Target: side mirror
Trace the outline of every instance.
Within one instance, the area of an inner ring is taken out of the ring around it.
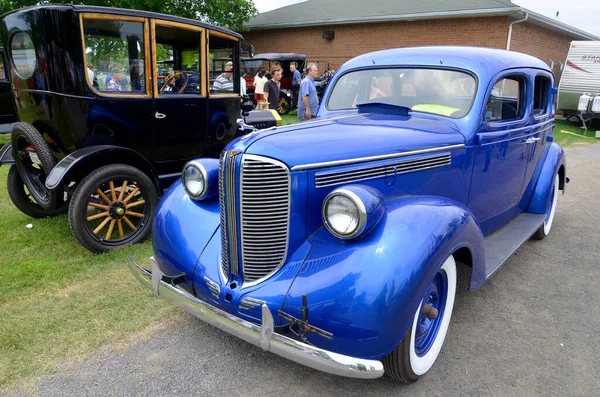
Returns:
[[[248,48],[248,53],[250,58],[253,58],[255,55],[255,50],[253,46],[254,45],[249,45]]]
[[[248,113],[253,110],[254,106],[254,105],[249,96],[246,95],[242,97],[242,106],[241,104],[242,112],[242,117],[246,117],[250,114]]]

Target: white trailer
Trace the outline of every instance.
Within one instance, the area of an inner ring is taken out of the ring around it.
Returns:
[[[558,109],[562,110],[566,117],[584,114],[585,118],[589,119],[591,118],[600,119],[600,41],[573,41],[570,47],[566,62],[564,66],[558,89]]]

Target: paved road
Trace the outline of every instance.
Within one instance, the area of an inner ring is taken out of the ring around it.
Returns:
[[[403,386],[385,378],[373,381],[361,381],[331,376],[294,364],[227,335],[184,314],[184,324],[166,328],[124,349],[108,349],[82,364],[68,365],[54,374],[40,379],[30,388],[17,391],[14,395],[62,396],[67,395],[106,396],[210,396],[217,395],[240,396],[382,396],[486,396],[559,396],[600,395],[600,323],[600,297],[598,293],[600,258],[598,237],[600,233],[600,145],[569,149],[567,155],[571,182],[566,196],[560,196],[553,231],[543,242],[527,242],[517,253],[482,289],[474,293],[466,292],[466,272],[462,270],[462,290],[458,292],[452,323],[442,352],[431,372],[413,385]]]

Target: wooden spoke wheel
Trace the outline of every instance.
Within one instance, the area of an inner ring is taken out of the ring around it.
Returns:
[[[280,94],[278,108],[277,110],[280,115],[285,115],[289,113],[291,108],[291,104],[289,99],[285,94],[281,93]]]
[[[153,217],[158,201],[157,189],[148,176],[138,169],[129,165],[119,164],[115,164],[102,167],[93,172],[84,179],[74,193],[69,209],[69,216],[71,228],[74,235],[83,246],[94,252],[101,252],[142,241],[150,232]]]

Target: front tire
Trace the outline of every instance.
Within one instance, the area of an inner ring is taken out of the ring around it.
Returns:
[[[157,189],[148,176],[135,167],[123,164],[113,164],[99,168],[84,178],[75,191],[71,200],[69,208],[69,221],[72,232],[81,245],[93,252],[103,252],[127,245],[131,245],[144,240],[150,232],[153,218],[158,202],[158,196]]]
[[[386,374],[395,380],[405,383],[413,382],[417,380],[431,369],[441,350],[449,326],[455,298],[457,273],[455,260],[451,255],[436,273],[430,282],[424,295],[416,311],[411,325],[401,342],[395,349],[382,360]],[[432,319],[431,307],[437,310],[437,316]],[[425,313],[425,309],[429,309],[429,314]]]
[[[546,216],[544,223],[535,233],[532,237],[533,240],[542,240],[550,233],[554,218],[557,204],[558,197],[559,183],[560,183],[558,174],[556,174],[554,182],[550,196]]]

